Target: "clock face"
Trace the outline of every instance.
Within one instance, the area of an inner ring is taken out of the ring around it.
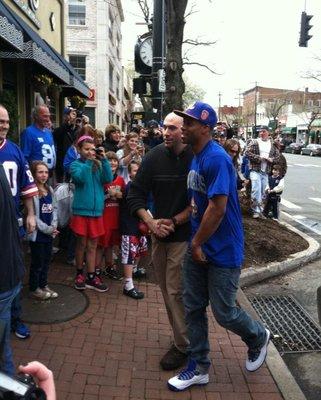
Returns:
[[[141,59],[143,63],[150,67],[152,67],[153,56],[152,45],[152,37],[149,37],[145,39],[140,46],[139,53]]]

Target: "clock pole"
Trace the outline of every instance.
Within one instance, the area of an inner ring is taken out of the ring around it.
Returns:
[[[165,57],[165,0],[154,0],[153,25],[153,53],[152,76],[152,100],[153,108],[156,108],[160,119],[163,120],[163,92],[160,91],[159,79],[160,73],[158,72],[164,69]]]

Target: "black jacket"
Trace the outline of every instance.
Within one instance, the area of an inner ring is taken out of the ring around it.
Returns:
[[[64,172],[63,165],[63,161],[66,153],[68,149],[74,142],[76,138],[76,128],[73,126],[64,123],[53,131],[53,136],[56,149],[57,160],[56,165],[56,171],[59,177],[59,178],[63,176]]]
[[[1,257],[0,262],[0,292],[5,292],[14,288],[22,280],[24,273],[24,268],[22,251],[20,241],[19,230],[13,198],[2,164],[0,164],[0,238],[0,253]]]
[[[184,150],[178,155],[166,148],[164,144],[160,144],[152,149],[146,154],[128,193],[127,200],[131,213],[135,214],[138,209],[143,208],[148,209],[147,205],[150,193],[152,195],[153,205],[152,213],[155,218],[170,218],[181,212],[188,206],[187,185],[187,177],[193,154],[189,146],[186,146]],[[176,227],[175,232],[171,234],[166,238],[161,240],[168,242],[180,242],[189,240],[190,234],[190,224],[188,223]]]

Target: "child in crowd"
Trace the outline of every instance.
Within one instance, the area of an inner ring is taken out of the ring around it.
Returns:
[[[95,266],[96,250],[98,238],[104,234],[103,214],[104,204],[104,192],[103,185],[112,181],[112,174],[109,162],[106,160],[104,149],[100,147],[99,152],[95,151],[94,139],[90,136],[81,136],[77,142],[77,149],[81,157],[70,165],[70,172],[72,180],[75,185],[75,190],[73,204],[72,208],[73,214],[70,225],[71,228],[77,236],[75,255],[77,272],[74,285],[76,289],[83,290],[87,288],[95,290],[99,292],[104,292],[108,290],[107,286],[101,281],[101,270],[95,271]],[[83,267],[85,259],[86,252],[87,274],[85,278]]]
[[[267,197],[266,204],[263,213],[265,217],[269,217],[272,214],[273,219],[277,220],[279,215],[278,204],[281,200],[281,195],[283,191],[284,187],[284,179],[281,172],[281,165],[274,165],[272,169],[272,175],[268,179],[268,185],[266,189]]]
[[[120,176],[116,174],[119,166],[119,161],[115,152],[107,151],[106,156],[110,164],[113,175],[113,182],[104,185],[105,197],[105,204],[103,216],[104,226],[105,231],[104,235],[99,238],[96,256],[96,265],[101,268],[103,255],[105,256],[105,274],[109,277],[116,280],[121,280],[122,278],[117,269],[117,265],[113,261],[113,248],[120,246],[119,219],[119,203],[125,189],[125,184],[124,179]]]
[[[46,163],[42,161],[34,161],[31,165],[31,171],[38,189],[39,195],[33,197],[36,219],[36,230],[32,233],[28,235],[31,253],[31,261],[29,279],[30,296],[39,300],[45,300],[51,298],[57,298],[58,294],[49,287],[47,282],[49,265],[51,260],[53,244],[53,238],[59,233],[57,229],[57,213],[55,205],[55,200],[53,190],[47,183],[49,176],[49,170]]]
[[[144,293],[138,291],[134,286],[133,281],[133,269],[136,268],[140,257],[147,254],[147,241],[146,237],[142,235],[139,229],[139,222],[138,218],[131,215],[127,205],[126,198],[132,181],[135,177],[140,164],[134,160],[128,164],[129,181],[126,186],[125,193],[121,205],[120,213],[121,239],[121,256],[124,269],[124,283],[123,294],[137,300],[144,298]]]
[[[140,144],[139,139],[139,135],[134,132],[130,132],[126,137],[126,141],[124,147],[117,151],[117,156],[120,161],[119,171],[120,169],[120,175],[123,177],[126,184],[128,183],[130,179],[129,175],[128,166],[131,161],[135,161],[140,163],[144,154],[144,146]]]

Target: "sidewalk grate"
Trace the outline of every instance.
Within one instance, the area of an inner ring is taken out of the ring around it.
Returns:
[[[301,306],[293,296],[252,296],[248,298],[258,315],[271,332],[271,338],[274,344],[280,353],[291,353],[312,352],[321,351],[321,329]]]

